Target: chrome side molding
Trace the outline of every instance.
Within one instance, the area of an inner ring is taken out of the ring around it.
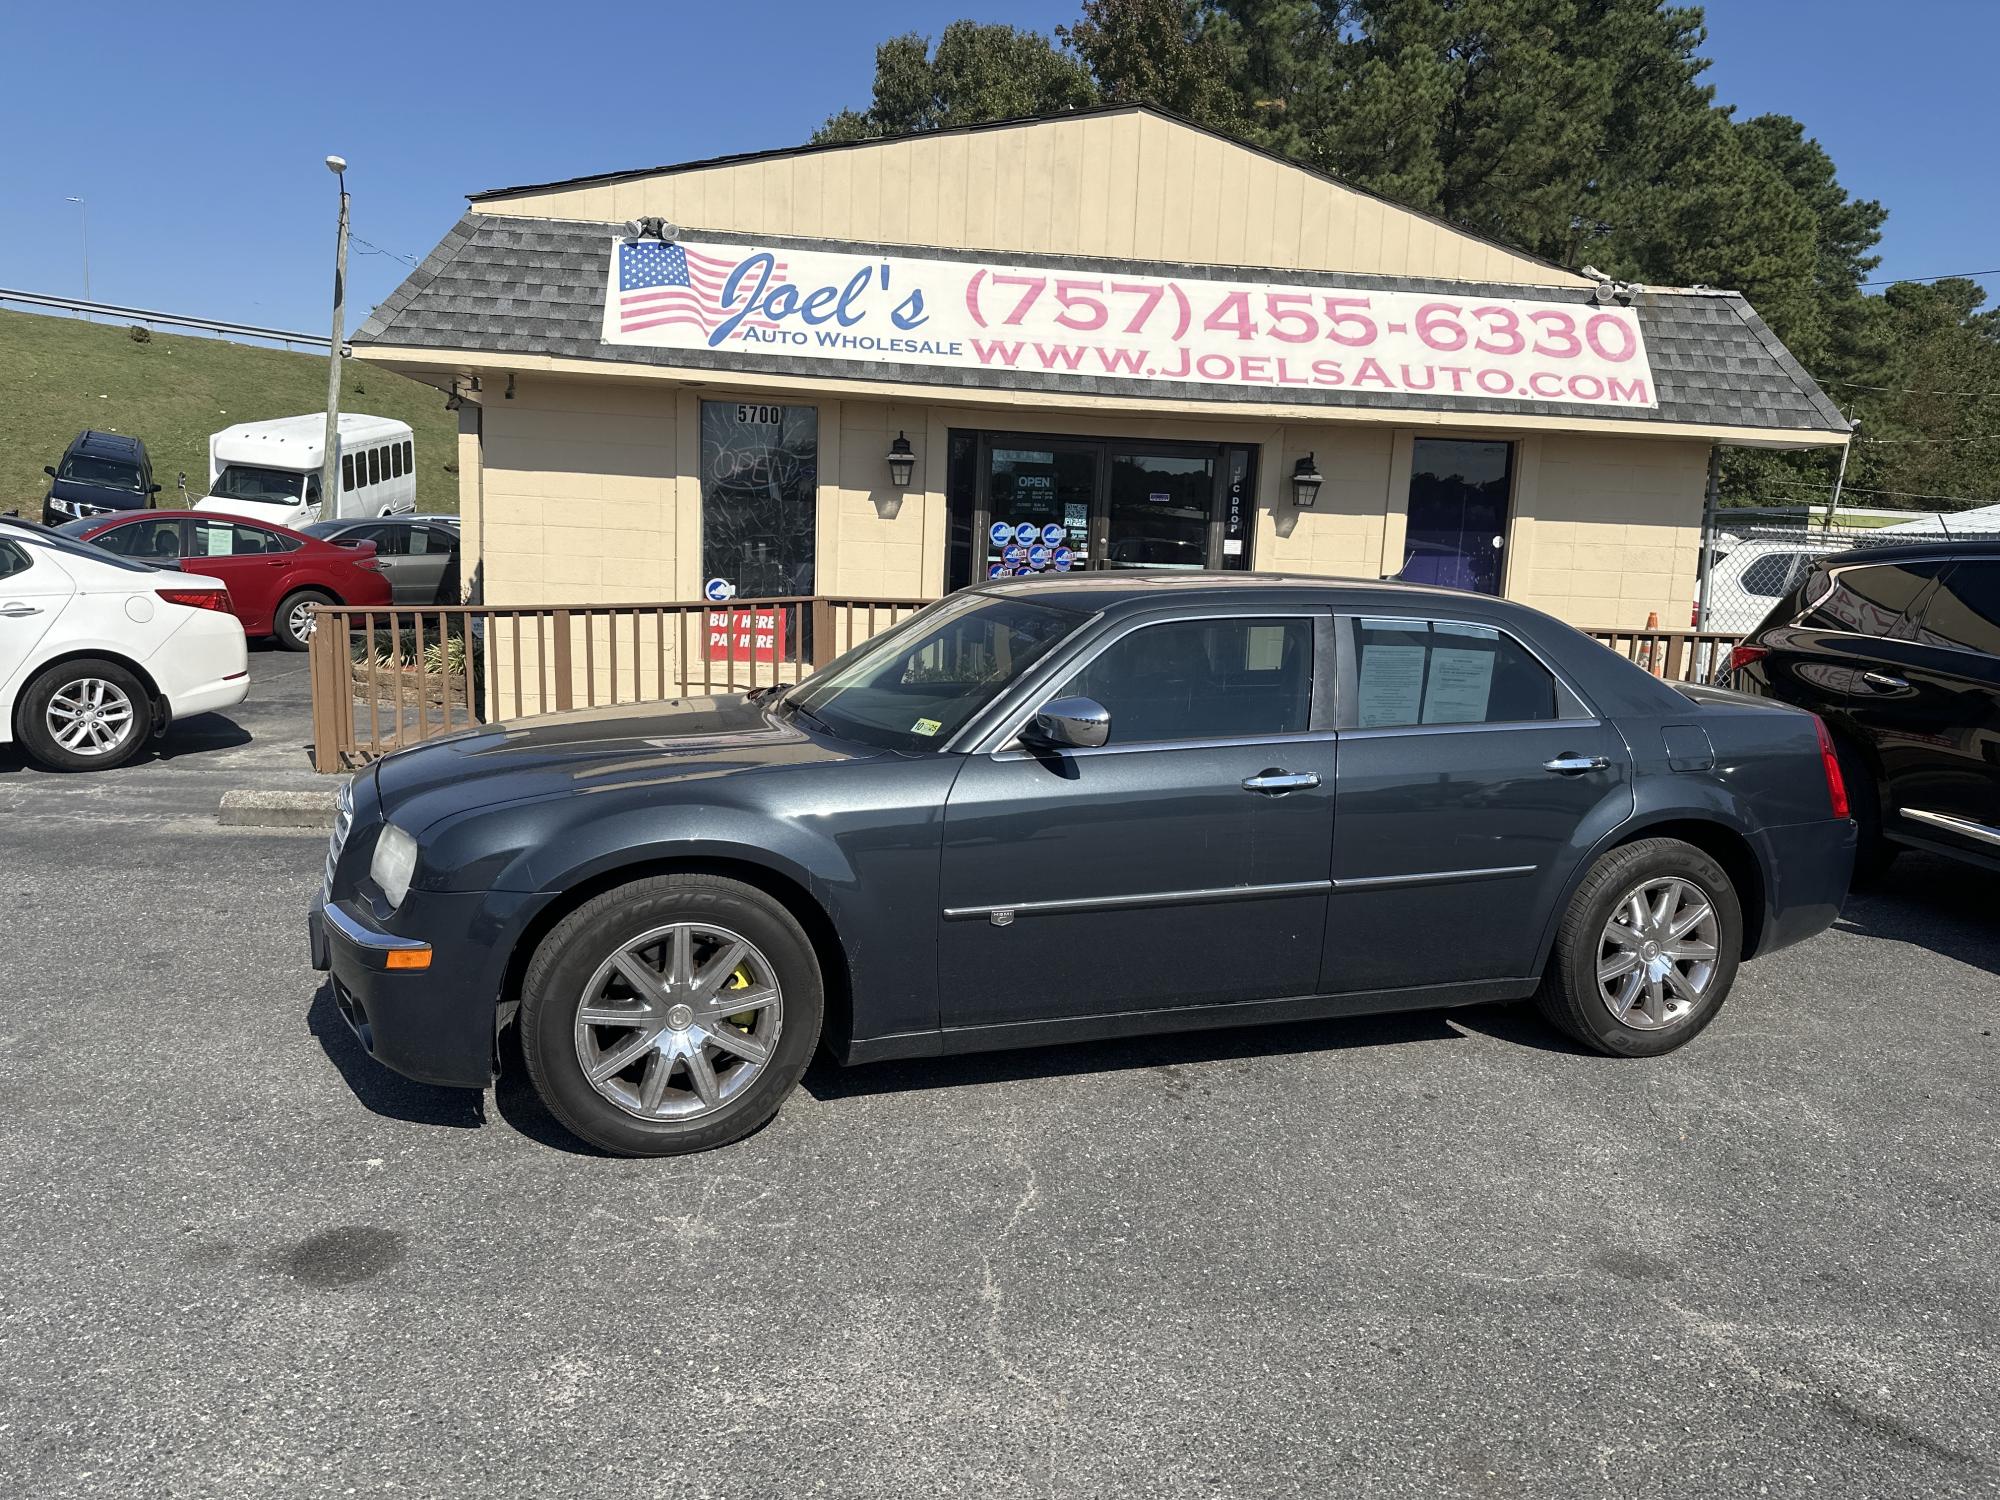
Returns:
[[[1903,808],[1902,816],[1958,835],[1991,845],[2000,846],[2000,830],[1971,820],[1921,809]]]

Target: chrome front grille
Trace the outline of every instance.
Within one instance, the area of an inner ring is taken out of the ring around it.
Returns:
[[[343,783],[337,795],[334,824],[330,837],[324,872],[324,897],[330,900],[338,861],[352,827],[354,815],[354,800],[351,780]]]

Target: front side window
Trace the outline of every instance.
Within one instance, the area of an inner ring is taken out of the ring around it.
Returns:
[[[212,483],[210,493],[215,497],[273,504],[298,505],[306,491],[305,476],[297,472],[257,466],[231,464],[225,466]]]
[[[61,460],[56,477],[61,480],[89,484],[106,488],[139,491],[144,488],[144,479],[137,464],[72,453]]]
[[[173,565],[181,558],[181,523],[177,520],[148,520],[115,527],[101,533],[93,539],[93,544],[120,556]]]
[[[1173,621],[1138,628],[1110,643],[1052,696],[1084,696],[1099,702],[1110,714],[1110,745],[1297,734],[1307,730],[1311,703],[1313,626],[1310,618],[1216,618]]]
[[[1957,562],[1945,573],[1923,611],[1920,639],[2000,657],[2000,562]]]
[[[1072,611],[1025,601],[962,593],[925,610],[899,628],[866,643],[786,694],[781,704],[848,738],[897,750],[918,751],[942,745],[1058,643],[1076,630],[1086,617]]]
[[[1534,655],[1509,635],[1493,627],[1444,621],[1362,618],[1353,622],[1356,658],[1352,689],[1344,693],[1340,716],[1341,727],[1366,729],[1485,723],[1547,722],[1561,717],[1556,680]]]

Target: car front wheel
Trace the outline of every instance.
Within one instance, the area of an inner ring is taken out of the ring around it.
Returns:
[[[1733,984],[1741,949],[1742,921],[1739,899],[1725,870],[1705,852],[1680,840],[1654,837],[1618,847],[1601,856],[1573,897],[1566,912],[1536,1002],[1546,1018],[1568,1036],[1602,1054],[1631,1057],[1657,1056],[1686,1044],[1713,1020]]]
[[[774,1116],[803,1073],[817,1044],[822,1014],[822,979],[811,944],[795,917],[772,897],[745,883],[707,874],[677,874],[643,879],[599,895],[565,918],[539,944],[524,978],[520,1016],[521,1050],[536,1091],[558,1121],[584,1140],[616,1155],[649,1156],[688,1153],[727,1144],[756,1130]]]
[[[55,664],[34,678],[19,700],[15,734],[35,760],[54,770],[71,771],[110,769],[131,759],[152,731],[153,706],[145,687],[130,671],[114,662],[87,658]]]

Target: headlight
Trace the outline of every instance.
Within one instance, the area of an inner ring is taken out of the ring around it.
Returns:
[[[375,846],[370,868],[370,876],[384,894],[392,908],[400,906],[407,894],[417,866],[418,846],[413,836],[392,824],[383,826]]]

